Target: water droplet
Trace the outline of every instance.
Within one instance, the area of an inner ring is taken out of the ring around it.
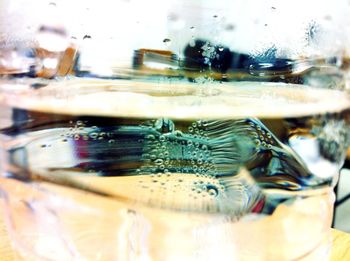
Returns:
[[[163,41],[163,44],[164,42],[166,46],[170,46],[171,44],[171,40],[169,38],[165,38]]]
[[[193,132],[193,128],[191,127],[188,128],[189,132]]]
[[[68,140],[67,139],[63,139],[62,142],[67,142]]]
[[[191,47],[195,47],[196,45],[196,44],[193,36],[192,38],[189,43],[189,44]]]
[[[83,40],[89,39],[93,38],[89,35],[84,35]]]
[[[191,26],[190,29],[191,31],[195,31],[195,27],[193,26]]]
[[[190,140],[188,140],[187,143],[188,146],[192,146],[193,144],[194,143]]]
[[[44,148],[48,146],[46,144],[42,144],[41,147],[42,148]]]
[[[115,142],[116,141],[112,139],[108,141],[110,145],[111,144],[114,144]]]
[[[55,2],[50,2],[49,4],[50,6],[54,6],[55,8],[56,4]]]
[[[167,139],[166,138],[164,135],[161,135],[159,138],[160,141],[163,142]]]
[[[233,31],[235,28],[236,27],[232,24],[228,24],[225,26],[225,30],[228,31]]]
[[[218,18],[218,15],[213,15],[213,18]]]

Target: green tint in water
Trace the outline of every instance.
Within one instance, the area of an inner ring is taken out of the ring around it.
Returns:
[[[21,110],[16,114],[28,119],[1,132],[16,144],[6,152],[15,171],[9,171],[15,176],[26,172],[48,177],[54,174],[58,177],[79,177],[81,182],[85,177],[98,176],[107,184],[98,187],[100,192],[124,197],[158,207],[190,211],[229,213],[237,217],[252,212],[272,213],[279,203],[289,201],[305,190],[310,191],[330,185],[341,164],[340,159],[349,140],[346,129],[348,122],[344,119],[348,112],[299,118],[275,119],[263,119],[249,118],[233,120],[208,120],[184,121],[161,118],[152,120],[98,117],[78,117]],[[106,190],[108,182],[116,182],[115,191]],[[328,165],[327,175],[322,174],[323,167]],[[94,183],[82,189],[94,190]],[[127,191],[119,184],[124,184],[132,193]],[[127,184],[123,183],[126,177],[130,177]],[[65,185],[73,185],[67,179]],[[272,189],[275,193],[266,193]]]

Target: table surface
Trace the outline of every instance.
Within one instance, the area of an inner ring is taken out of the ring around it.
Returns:
[[[333,245],[332,243],[331,257],[330,261],[340,261],[344,260],[345,261],[350,260],[350,234],[346,233],[336,230],[332,229],[332,234],[333,240],[332,238]],[[5,261],[11,261],[16,260],[16,256],[11,246],[2,218],[0,218],[0,260]]]

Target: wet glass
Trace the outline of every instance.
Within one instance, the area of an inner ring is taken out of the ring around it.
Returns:
[[[42,1],[7,0],[0,3],[0,166],[1,170],[0,187],[10,239],[19,255],[24,260],[304,260],[327,260],[330,247],[330,227],[333,214],[334,188],[350,142],[349,58],[349,1],[240,1],[213,0],[199,1],[122,0],[108,1]]]

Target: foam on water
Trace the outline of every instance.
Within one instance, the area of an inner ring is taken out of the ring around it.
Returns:
[[[126,80],[105,80],[73,78],[57,82],[43,83],[41,88],[33,88],[33,83],[19,81],[15,86],[13,81],[8,83],[4,82],[0,87],[3,102],[12,107],[44,112],[77,115],[147,118],[157,118],[162,117],[174,119],[190,120],[202,118],[209,119],[221,119],[249,117],[277,118],[282,117],[294,117],[332,112],[339,112],[349,107],[350,99],[345,91],[325,89],[318,89],[303,85],[278,83],[243,82],[195,84],[181,81],[167,82],[146,82]]]

